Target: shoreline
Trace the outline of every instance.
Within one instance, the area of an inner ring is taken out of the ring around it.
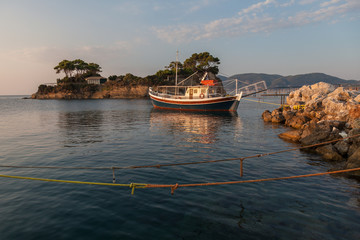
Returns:
[[[148,98],[148,86],[135,86],[133,87],[115,87],[109,88],[103,87],[102,89],[95,91],[74,91],[68,90],[64,91],[40,92],[39,91],[35,93],[30,96],[31,99],[39,99],[43,100],[52,99],[64,99],[68,100],[75,99],[79,100],[84,99],[143,99]]]

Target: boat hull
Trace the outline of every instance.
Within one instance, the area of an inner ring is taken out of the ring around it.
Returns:
[[[239,99],[235,96],[229,97],[225,97],[213,99],[186,100],[181,100],[162,98],[149,94],[152,101],[154,108],[174,110],[193,111],[236,111],[239,104]]]

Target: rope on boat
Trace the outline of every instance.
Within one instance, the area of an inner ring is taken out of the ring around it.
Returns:
[[[40,178],[5,175],[0,175],[0,177],[18,179],[38,181],[67,183],[95,185],[128,187],[132,189],[131,194],[134,194],[135,188],[170,188],[172,195],[177,188],[183,187],[209,186],[235,184],[247,183],[271,181],[318,176],[356,171],[360,171],[360,168],[349,169],[327,172],[303,175],[299,175],[284,177],[262,179],[248,180],[224,182],[203,183],[181,184],[153,184],[139,183],[121,184],[115,183],[115,178],[114,169],[125,169],[148,168],[158,168],[168,166],[175,166],[195,164],[213,163],[218,162],[240,160],[241,175],[242,177],[243,160],[247,159],[260,157],[282,153],[292,151],[309,148],[317,146],[324,145],[343,140],[358,137],[360,137],[360,133],[356,135],[350,136],[343,138],[320,143],[301,147],[294,148],[273,152],[260,154],[239,158],[233,158],[217,160],[213,160],[182,163],[165,164],[149,165],[137,166],[119,167],[67,167],[45,166],[22,166],[0,165],[0,167],[13,168],[36,168],[59,169],[85,169],[98,170],[111,169],[113,172],[113,183],[89,182],[79,181],[63,180]]]

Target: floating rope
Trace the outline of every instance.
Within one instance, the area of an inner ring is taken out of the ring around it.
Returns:
[[[283,177],[272,178],[260,179],[249,180],[235,181],[222,182],[202,183],[181,184],[175,183],[177,184],[167,184],[169,185],[163,184],[149,184],[144,187],[146,188],[170,188],[171,190],[171,194],[174,194],[174,190],[181,187],[188,187],[209,186],[223,185],[236,184],[248,183],[263,182],[272,181],[283,180],[301,178],[311,177],[316,176],[320,176],[332,174],[346,173],[347,172],[360,171],[360,168],[355,168],[351,169],[339,170],[335,171],[325,172],[310,174],[302,175],[298,175]]]
[[[134,193],[135,188],[147,188],[145,187],[149,184],[139,183],[122,184],[112,183],[90,182],[81,181],[63,180],[52,179],[40,178],[26,177],[18,176],[4,175],[0,175],[0,177],[7,178],[19,179],[28,180],[38,181],[51,182],[67,183],[78,184],[95,185],[108,186],[127,187],[131,188],[132,190],[131,194],[135,194]]]
[[[354,169],[349,169],[326,172],[317,173],[302,175],[298,175],[283,177],[274,178],[258,179],[251,180],[233,181],[223,182],[201,183],[179,184],[178,183],[174,184],[149,184],[141,183],[119,184],[110,183],[92,182],[75,181],[65,180],[50,179],[40,178],[26,177],[6,175],[0,175],[0,177],[7,178],[19,179],[28,180],[38,181],[53,182],[66,183],[79,184],[96,185],[107,186],[128,187],[132,189],[131,193],[133,196],[135,188],[171,188],[171,194],[173,195],[175,190],[181,187],[183,188],[188,187],[211,186],[248,183],[263,182],[282,180],[301,178],[326,175],[343,173],[356,171],[360,171],[360,168],[352,168]]]

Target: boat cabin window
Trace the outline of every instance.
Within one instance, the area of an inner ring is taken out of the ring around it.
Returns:
[[[197,89],[194,89],[194,94],[197,94]]]

